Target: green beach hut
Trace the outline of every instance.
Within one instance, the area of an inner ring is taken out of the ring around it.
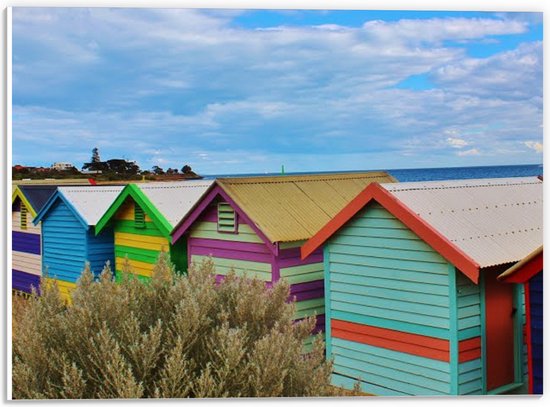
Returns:
[[[112,226],[114,231],[115,259],[116,275],[118,279],[126,257],[139,278],[150,278],[154,266],[161,251],[169,252],[172,261],[179,272],[187,272],[187,244],[184,238],[173,245],[169,235],[178,223],[196,203],[211,185],[213,181],[202,181],[191,180],[175,182],[155,182],[139,184],[127,184],[96,225],[95,231],[98,235],[105,227]]]

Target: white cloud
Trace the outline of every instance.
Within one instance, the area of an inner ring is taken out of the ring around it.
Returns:
[[[489,35],[517,34],[525,32],[528,28],[528,24],[526,21],[506,19],[460,18],[434,18],[430,19],[405,19],[393,22],[380,21],[380,20],[367,22],[363,25],[363,29],[369,34],[380,40],[387,41],[392,38],[396,41],[404,41],[416,44],[420,44],[425,42],[434,43],[439,43],[445,40],[462,40],[482,38]]]
[[[538,153],[542,153],[543,151],[543,144],[539,142],[531,141],[526,141],[525,140],[524,145]]]
[[[366,155],[376,163],[375,151],[387,166],[400,166],[398,159],[406,154],[415,166],[428,156],[428,165],[443,165],[457,157],[455,147],[462,156],[481,154],[472,146],[502,146],[498,151],[511,151],[542,132],[542,43],[523,44],[516,49],[487,58],[468,58],[462,46],[447,47],[445,41],[483,41],[494,35],[523,33],[528,27],[527,19],[432,19],[370,22],[357,29],[330,24],[314,27],[279,26],[269,30],[249,30],[230,23],[236,11],[212,12],[198,10],[98,9],[71,11],[53,9],[14,9],[14,149],[33,152],[37,157],[53,143],[61,156],[80,151],[83,144],[97,142],[107,152],[132,149],[143,166],[151,156],[143,153],[160,146],[164,165],[173,165],[188,156],[210,172],[218,172],[225,162],[253,171],[254,163],[282,161],[284,156],[307,151],[299,156],[305,165],[324,155],[336,157],[317,164],[325,165],[364,166]],[[397,83],[415,74],[427,74],[436,88],[424,91],[393,88]],[[524,155],[505,155],[513,161],[530,157],[527,150]],[[208,156],[199,156],[192,151],[206,152]],[[254,159],[246,161],[247,150]],[[33,48],[43,50],[34,56]],[[447,129],[461,129],[454,134]]]
[[[448,139],[447,137],[447,142],[451,147],[455,148],[459,148],[460,149],[470,144],[466,140],[459,138],[453,137],[449,137]]]
[[[480,153],[478,149],[475,148],[467,150],[457,152],[457,155],[462,157],[465,156],[473,156],[480,155]]]

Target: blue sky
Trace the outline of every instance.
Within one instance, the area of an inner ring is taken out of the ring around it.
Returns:
[[[542,13],[281,10],[50,8],[14,8],[13,13],[13,164],[49,165],[55,161],[71,161],[78,167],[90,159],[92,147],[98,147],[103,159],[123,157],[137,162],[143,170],[154,166],[181,168],[185,163],[201,174],[277,172],[283,163],[287,171],[318,171],[542,163],[543,121],[542,68]]]

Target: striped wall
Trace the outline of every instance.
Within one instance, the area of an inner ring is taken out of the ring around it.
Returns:
[[[74,289],[75,289],[76,285],[76,283],[55,279],[49,278],[45,278],[44,280],[45,284],[56,284],[59,291],[61,297],[64,301],[71,302],[71,294]]]
[[[172,254],[173,248],[169,241],[169,238],[165,236],[146,213],[144,214],[145,228],[136,227],[134,217],[134,201],[129,197],[115,214],[113,225],[114,234],[115,266],[117,278],[119,278],[126,256],[134,272],[141,278],[150,278],[155,264],[161,251],[170,252],[172,261],[175,265],[177,270],[181,272],[185,272],[187,268],[187,261],[185,257],[186,247],[185,238],[182,243],[177,242],[184,258],[181,262],[181,256]]]
[[[300,247],[303,242],[295,242],[288,244],[281,244],[278,256],[275,256],[253,229],[241,217],[237,217],[238,221],[238,233],[226,233],[218,231],[217,222],[217,202],[208,207],[190,229],[188,245],[190,262],[198,264],[210,257],[214,263],[218,280],[231,271],[235,271],[237,275],[255,277],[270,284],[275,282],[282,278],[289,282],[291,296],[296,302],[296,311],[295,318],[299,319],[313,315],[317,316],[315,331],[324,331],[325,320],[324,315],[324,291],[322,255],[322,251],[312,254],[305,262],[300,259]]]
[[[29,293],[32,291],[32,287],[39,288],[41,272],[41,225],[35,226],[32,222],[32,215],[27,211],[27,228],[21,228],[21,219],[20,204],[12,205],[12,289]]]
[[[295,300],[296,312],[296,318],[299,319],[309,316],[316,315],[316,321],[315,332],[324,332],[325,328],[324,276],[323,254],[321,249],[313,253],[306,260],[301,260],[299,247],[289,247],[291,248],[280,249],[279,254],[275,260],[273,271],[273,282],[277,281],[279,278],[287,281],[290,286],[290,297]]]
[[[328,242],[325,253],[327,313],[327,356],[334,359],[333,383],[350,388],[356,379],[360,380],[364,392],[381,395],[442,395],[451,393],[452,372],[451,367],[451,299],[450,270],[455,271],[445,260],[392,215],[376,203],[371,203],[361,211]],[[465,342],[462,346],[464,353],[470,344]]]

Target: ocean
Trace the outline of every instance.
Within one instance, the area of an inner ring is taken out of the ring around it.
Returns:
[[[436,168],[408,169],[397,169],[373,170],[374,171],[387,171],[400,182],[445,180],[460,179],[493,178],[523,177],[530,176],[537,176],[543,174],[543,168],[542,164],[536,164],[532,165],[512,165],[490,166],[462,167]],[[275,175],[282,175],[279,173],[258,173],[254,174],[227,174],[205,175],[203,179],[212,179],[220,177],[264,176]],[[284,175],[317,174],[329,173],[329,171],[324,172],[288,172]],[[351,173],[359,171],[332,171]]]

